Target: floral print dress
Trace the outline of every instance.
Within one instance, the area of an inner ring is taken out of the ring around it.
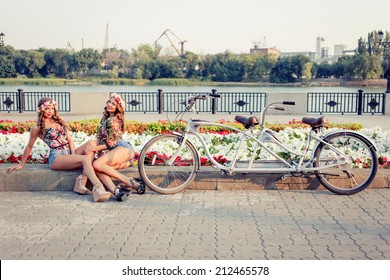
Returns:
[[[48,145],[50,149],[59,150],[69,150],[69,142],[67,136],[67,128],[62,126],[60,130],[58,130],[54,128],[50,128],[46,129],[45,133],[43,136],[43,141]]]
[[[97,138],[98,145],[102,145],[105,144],[109,150],[110,150],[114,149],[118,141],[121,141],[122,133],[120,130],[120,124],[118,119],[114,117],[109,117],[108,119],[104,121],[102,120],[99,125],[98,127]]]

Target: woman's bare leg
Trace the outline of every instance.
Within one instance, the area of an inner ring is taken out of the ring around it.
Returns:
[[[88,178],[83,170],[81,175],[79,175],[76,179],[76,180],[73,191],[79,194],[89,194],[92,192],[86,187],[87,185]],[[75,151],[76,154],[81,155],[85,155],[89,157],[91,162],[92,163],[95,158],[95,154],[96,153],[92,152],[87,155],[86,154],[87,150],[92,148],[96,146],[97,144],[95,140],[90,140],[78,147]]]
[[[77,169],[82,167],[85,174],[90,180],[94,187],[93,194],[95,202],[106,201],[110,198],[110,193],[105,191],[104,187],[96,175],[91,162],[90,158],[87,156],[73,154],[71,155],[62,155],[57,157],[54,162],[52,166],[52,170],[70,170]]]
[[[130,161],[134,158],[135,155],[133,150],[123,147],[116,147],[116,148],[106,153],[101,157],[97,159],[93,162],[93,166],[95,170],[100,173],[103,173],[109,176],[117,179],[122,182],[128,186],[134,186],[136,187],[140,185],[136,182],[132,183],[132,178],[128,177],[121,173],[115,169],[120,169],[129,167],[131,163]]]
[[[96,174],[100,181],[103,183],[107,190],[108,190],[115,195],[115,192],[116,186],[110,176],[107,175],[103,173],[97,172],[96,173]]]

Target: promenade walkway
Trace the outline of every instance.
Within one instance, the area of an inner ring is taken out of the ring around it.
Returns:
[[[0,192],[0,259],[7,260],[52,260],[81,260],[85,259],[102,260],[243,260],[390,260],[390,189],[369,189],[351,196],[339,196],[326,191],[251,190],[233,191],[195,191],[189,190],[173,195],[161,195],[149,192],[141,196],[132,194],[127,202],[119,203],[112,200],[105,203],[93,203],[91,196],[81,196],[71,192]]]
[[[111,200],[105,203],[92,203],[92,196],[80,196],[69,191],[11,192],[0,192],[0,259],[7,260],[200,260],[390,260],[390,189],[369,189],[351,196],[338,196],[326,190],[189,190],[173,195],[160,195],[149,191],[143,195],[131,195],[128,201],[121,203]],[[384,129],[390,129],[389,117],[379,116],[329,116],[330,122],[363,123],[364,127],[380,126]],[[165,118],[154,114],[127,114],[125,118],[143,121],[153,121]],[[35,114],[9,114],[4,118],[18,121],[35,119]],[[298,116],[281,116],[269,115],[267,121],[283,123]],[[86,116],[63,116],[68,120],[100,118],[100,115]],[[216,119],[234,119],[234,115],[209,115]]]

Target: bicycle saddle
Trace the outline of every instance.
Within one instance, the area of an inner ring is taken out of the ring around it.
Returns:
[[[302,120],[302,122],[309,125],[313,127],[321,127],[325,124],[328,123],[327,117],[326,116],[322,116],[318,118],[303,117]]]
[[[244,125],[245,128],[248,128],[253,127],[259,124],[259,120],[256,117],[252,116],[248,118],[243,116],[238,115],[238,116],[235,117],[235,121],[236,121]]]

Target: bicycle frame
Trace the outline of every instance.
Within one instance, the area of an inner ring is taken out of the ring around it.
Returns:
[[[218,123],[194,119],[191,116],[185,130],[179,134],[183,137],[182,142],[178,150],[171,160],[173,162],[174,158],[178,155],[183,147],[185,142],[188,141],[192,144],[187,135],[194,135],[201,143],[209,160],[214,168],[221,170],[229,174],[238,172],[245,173],[275,173],[279,174],[298,173],[310,173],[350,163],[348,157],[324,141],[321,136],[317,137],[314,130],[311,129],[307,138],[303,153],[298,153],[291,150],[274,136],[271,131],[263,127],[264,119],[264,115],[267,108],[265,108],[262,113],[259,133],[254,136],[252,131],[249,133],[229,125]],[[217,162],[211,154],[207,144],[200,134],[198,133],[198,129],[203,126],[216,126],[231,130],[239,134],[238,148],[231,161],[227,164],[223,165]],[[316,160],[313,156],[315,149],[320,143],[322,143],[339,155],[343,160],[336,163],[314,168],[310,165]],[[266,146],[267,140],[272,142],[286,151],[298,157],[298,161],[287,161]],[[249,161],[241,161],[238,159],[240,151],[242,150],[245,143],[248,139],[254,140],[255,145],[253,155]],[[273,161],[263,160],[255,160],[256,153],[259,149],[263,149],[275,159]],[[309,160],[304,160],[308,152],[311,141],[316,141],[317,145],[312,150]],[[194,116],[197,111],[191,107]],[[264,165],[264,167],[256,167],[259,163]],[[237,163],[244,166],[240,167],[236,166]],[[275,165],[273,167],[267,166],[265,165]],[[267,107],[272,106],[270,103]]]
[[[246,132],[228,125],[204,121],[190,119],[190,120],[185,131],[177,134],[183,136],[182,143],[177,152],[179,154],[186,141],[192,142],[188,139],[188,135],[194,135],[201,143],[206,153],[206,155],[214,167],[230,174],[238,172],[245,173],[277,173],[279,174],[301,172],[308,173],[339,166],[343,164],[348,164],[347,156],[341,153],[329,145],[328,147],[339,154],[346,161],[315,168],[309,166],[314,160],[312,151],[309,161],[304,161],[311,141],[318,141],[317,146],[320,143],[328,144],[321,139],[313,134],[313,130],[310,130],[304,149],[304,153],[297,153],[291,150],[281,142],[273,142],[283,149],[299,157],[298,163],[294,161],[289,162],[278,155],[266,146],[261,140],[264,134],[270,130],[264,129],[256,137]],[[238,148],[235,154],[229,164],[223,165],[217,162],[210,153],[207,143],[197,131],[198,128],[202,126],[211,126],[209,125],[222,127],[237,132],[240,136],[238,143]],[[253,140],[256,144],[253,151],[253,155],[249,161],[242,162],[238,160],[239,153],[248,138],[249,139]],[[258,149],[265,149],[268,153],[274,157],[276,161],[255,160],[255,154]],[[257,167],[253,165],[256,163],[268,163],[282,165],[278,167]],[[246,164],[246,167],[235,167],[236,163]]]

